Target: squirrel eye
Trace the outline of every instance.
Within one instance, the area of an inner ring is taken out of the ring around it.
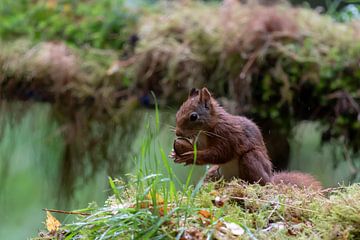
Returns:
[[[196,121],[199,117],[198,113],[194,112],[190,114],[190,121]]]

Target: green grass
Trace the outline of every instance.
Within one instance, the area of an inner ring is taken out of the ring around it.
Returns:
[[[160,120],[157,112],[154,121],[149,121],[143,134],[142,143],[137,155],[134,159],[137,166],[136,171],[125,180],[109,178],[109,184],[113,194],[108,198],[103,207],[95,208],[91,207],[81,210],[88,212],[90,216],[79,216],[75,221],[63,225],[58,231],[48,233],[44,232],[40,234],[40,238],[93,239],[193,239],[189,237],[200,239],[332,239],[336,238],[353,239],[360,237],[360,185],[344,186],[319,192],[315,192],[308,189],[299,189],[291,187],[270,185],[263,187],[256,184],[247,185],[240,181],[235,181],[228,183],[221,182],[204,184],[202,177],[195,185],[191,184],[192,169],[186,181],[180,181],[170,166],[171,162],[164,149],[156,138],[160,129]],[[156,155],[153,151],[161,153]]]

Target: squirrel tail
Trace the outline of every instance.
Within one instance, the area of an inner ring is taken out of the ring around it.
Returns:
[[[301,188],[310,188],[314,190],[320,190],[323,188],[320,182],[313,177],[312,175],[305,173],[293,171],[294,172],[281,172],[275,173],[273,177],[272,178],[272,183],[277,184],[281,184],[295,185]]]

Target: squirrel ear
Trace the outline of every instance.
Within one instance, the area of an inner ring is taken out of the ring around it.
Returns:
[[[199,93],[199,89],[193,88],[192,88],[189,93],[189,98],[191,98],[197,96]]]
[[[204,106],[207,108],[209,108],[211,101],[210,103],[211,97],[211,95],[208,89],[204,87],[201,91],[200,94],[200,102],[206,105]]]

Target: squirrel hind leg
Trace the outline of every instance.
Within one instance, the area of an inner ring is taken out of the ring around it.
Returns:
[[[310,188],[314,190],[319,190],[323,189],[322,185],[316,178],[309,174],[300,172],[278,172],[277,174],[276,172],[272,178],[272,183],[275,184],[282,184],[293,185],[297,186],[301,188]]]
[[[218,165],[214,165],[209,168],[207,174],[206,172],[206,176],[204,182],[208,183],[209,182],[213,182],[217,181],[221,179],[220,168],[220,166]]]

